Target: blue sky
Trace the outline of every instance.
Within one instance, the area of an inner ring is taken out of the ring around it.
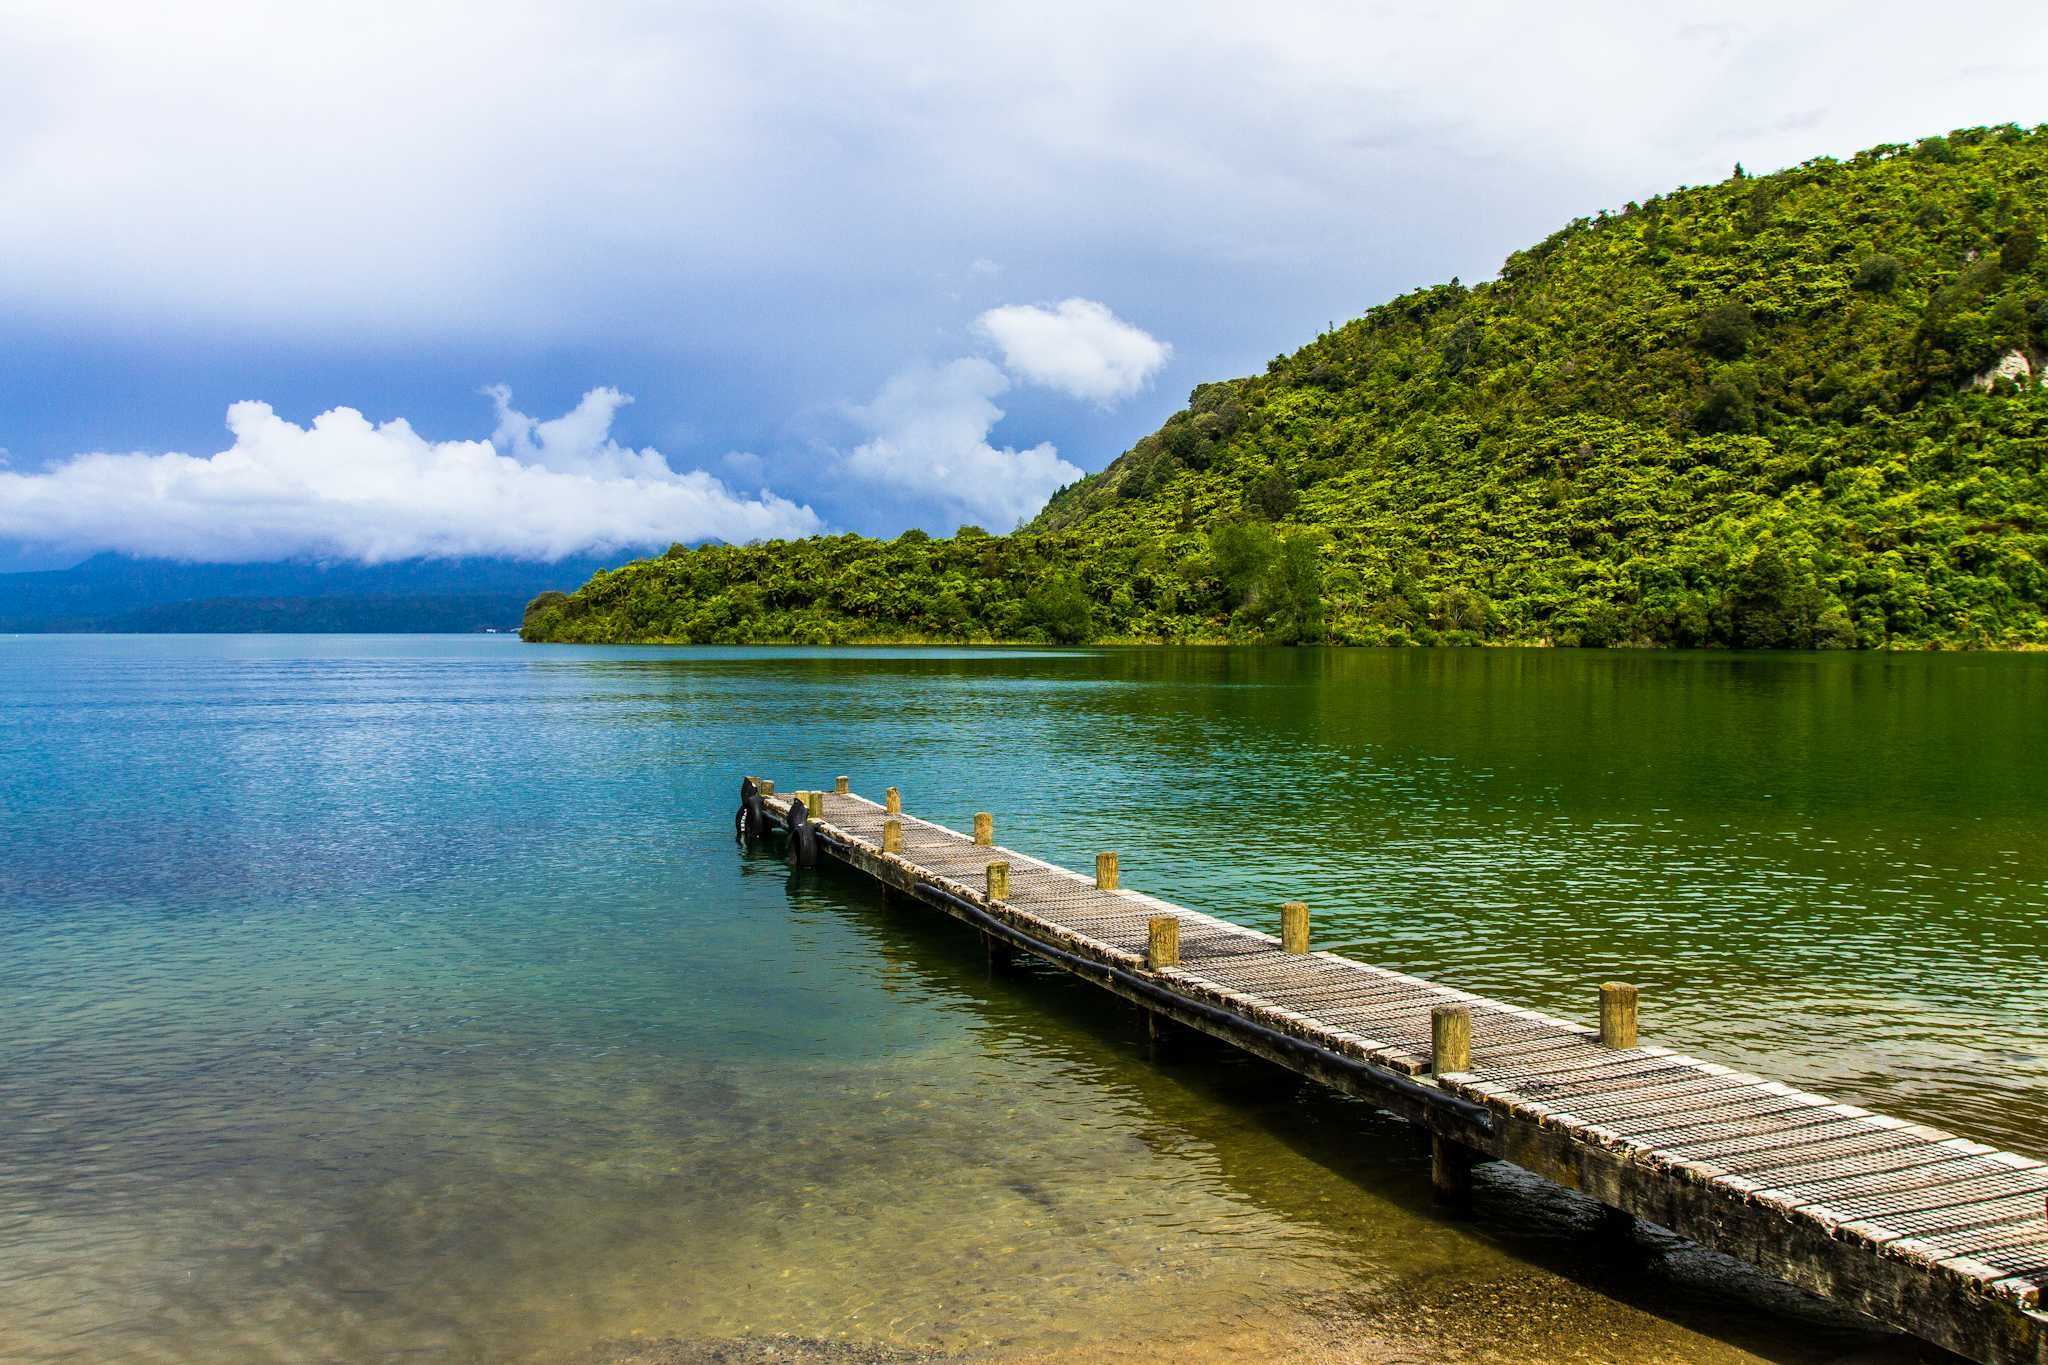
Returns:
[[[1011,15],[986,6],[409,3],[353,6],[49,4],[0,2],[0,568],[64,564],[102,548],[194,558],[616,551],[678,539],[1013,524],[1067,477],[1100,468],[1210,379],[1242,374],[1393,293],[1457,275],[1471,282],[1568,219],[1674,187],[1975,123],[2048,121],[2048,25],[1887,5],[1039,5]]]

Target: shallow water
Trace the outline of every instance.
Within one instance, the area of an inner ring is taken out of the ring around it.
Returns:
[[[831,872],[798,875],[730,843],[738,774],[902,789],[912,810],[957,824],[989,808],[1005,842],[1084,868],[1098,846],[1120,849],[1126,884],[1264,925],[1282,899],[1307,899],[1328,947],[1583,1018],[1600,979],[1641,983],[1647,1036],[2022,1150],[2048,1150],[2048,658],[1841,658],[1489,652],[579,650],[484,639],[0,637],[0,1359],[585,1359],[604,1342],[793,1334],[964,1353],[1097,1355],[1115,1341],[1291,1355],[1312,1330],[1380,1335],[1425,1357],[1821,1361],[1872,1344],[1858,1326],[1723,1262],[1652,1236],[1618,1256],[1587,1233],[1587,1205],[1491,1167],[1471,1223],[1437,1216],[1414,1137],[1398,1125],[1217,1049],[1155,1060],[1125,1009],[1051,972],[990,975],[973,938]]]

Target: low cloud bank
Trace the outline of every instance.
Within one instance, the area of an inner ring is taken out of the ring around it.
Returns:
[[[1005,531],[1036,512],[1058,488],[1083,476],[1083,470],[1060,458],[1052,444],[1042,442],[1025,450],[993,447],[988,436],[1004,412],[993,400],[1011,386],[1007,377],[990,361],[972,356],[936,366],[913,365],[895,374],[872,402],[852,409],[852,415],[872,436],[843,457],[841,468],[856,478],[918,497],[992,530]]]
[[[307,556],[375,563],[405,558],[484,555],[551,560],[578,552],[635,549],[703,539],[743,540],[810,535],[823,525],[813,510],[770,493],[742,497],[707,472],[673,470],[658,450],[623,447],[611,435],[613,417],[631,398],[610,387],[591,390],[567,415],[540,421],[514,409],[508,389],[487,389],[497,408],[492,440],[428,441],[401,418],[375,425],[353,408],[336,407],[300,427],[257,400],[235,403],[226,412],[233,445],[205,458],[179,453],[85,453],[36,473],[0,472],[0,537],[84,552],[107,550],[182,560],[236,562]]]
[[[1108,408],[1141,390],[1171,359],[1172,346],[1120,318],[1101,302],[1075,297],[1054,305],[1014,304],[988,309],[975,320],[974,331],[1000,353],[1002,365],[982,356],[966,356],[939,364],[912,364],[894,373],[871,402],[847,410],[870,438],[839,457],[839,471],[857,480],[905,495],[939,511],[1003,533],[1035,515],[1058,488],[1084,477],[1084,471],[1061,457],[1049,441],[1023,449],[995,446],[989,438],[1006,413],[995,401],[1018,381],[1047,388]],[[993,262],[975,261],[976,272],[1000,270]]]

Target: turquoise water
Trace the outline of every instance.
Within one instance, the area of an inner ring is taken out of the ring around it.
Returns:
[[[1482,652],[612,650],[527,647],[503,638],[6,637],[0,653],[0,1359],[587,1359],[645,1339],[697,1342],[773,1333],[922,1349],[1098,1357],[1111,1340],[1176,1340],[1178,1353],[1287,1353],[1331,1321],[1421,1355],[1539,1359],[1823,1359],[1868,1342],[1854,1324],[1654,1236],[1622,1267],[1590,1244],[1583,1205],[1493,1167],[1471,1224],[1440,1219],[1405,1130],[1228,1054],[1155,1062],[1132,1016],[1074,983],[1032,969],[991,978],[973,940],[832,873],[797,874],[730,841],[738,775],[903,790],[910,809],[954,824],[988,808],[1004,841],[1085,868],[1097,847],[1119,848],[1127,884],[1260,924],[1298,897],[1329,947],[1584,1018],[1601,979],[1641,983],[1646,1036],[2026,1151],[2048,1150],[2048,658],[1989,656],[1853,658]],[[1421,1285],[1457,1288],[1422,1312]]]

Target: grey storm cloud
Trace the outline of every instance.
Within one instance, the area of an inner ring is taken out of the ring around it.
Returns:
[[[1149,258],[1177,281],[1199,266],[1307,258],[1342,278],[1337,252],[1380,252],[1419,223],[1501,215],[1542,180],[1647,191],[1722,173],[1737,156],[1756,168],[1972,121],[2043,114],[2048,27],[2000,25],[1998,69],[1984,73],[1982,26],[1926,24],[1923,9],[1881,4],[1568,5],[1050,4],[1019,11],[958,5],[436,5],[308,6],[215,0],[201,24],[182,6],[27,2],[0,11],[0,203],[3,301],[62,313],[179,314],[277,326],[364,322],[438,332],[513,327],[523,333],[714,325],[621,303],[726,293],[735,279],[813,295],[844,290],[848,275],[897,282],[950,260],[972,275],[1090,273],[1105,259]],[[1095,279],[1065,289],[1135,306]]]
[[[687,489],[651,470],[600,475],[553,469],[542,431],[500,431],[495,457],[534,475],[647,483],[680,512],[674,530],[630,520],[657,543],[722,517],[763,533],[821,522],[900,524],[924,513],[1011,520],[1154,425],[1188,384],[1253,370],[1330,322],[1420,283],[1480,277],[1569,218],[1670,188],[1977,122],[2048,119],[2048,25],[2000,21],[1937,23],[1905,4],[1385,4],[1053,1],[1028,8],[920,3],[290,5],[218,0],[203,7],[18,0],[0,19],[0,317],[51,337],[136,336],[175,327],[267,348],[376,344],[382,353],[593,356],[577,390],[629,371],[659,377],[673,395],[634,381],[646,414],[709,433],[704,451],[668,450],[662,466],[709,462],[751,487],[770,481],[794,499]],[[390,422],[353,433],[349,449],[371,451]],[[335,396],[375,412],[394,406],[376,392]],[[21,474],[25,433],[0,427]]]

